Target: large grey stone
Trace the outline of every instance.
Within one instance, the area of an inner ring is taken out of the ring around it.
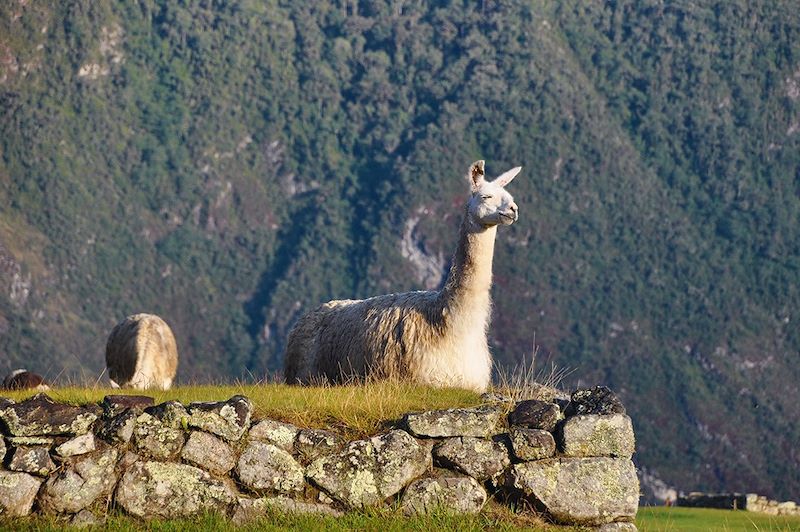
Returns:
[[[86,433],[97,418],[100,412],[99,406],[80,407],[55,402],[43,392],[19,403],[14,403],[6,406],[0,410],[0,418],[12,436],[80,435]]]
[[[328,455],[341,450],[348,442],[339,434],[329,431],[321,429],[302,429],[298,434],[295,443],[295,452],[300,462],[304,464],[308,464],[321,456]]]
[[[104,412],[104,417],[110,418],[118,415],[127,410],[131,410],[137,413],[141,413],[144,409],[154,405],[154,399],[148,396],[134,395],[109,395],[105,396],[101,404]]]
[[[21,446],[11,449],[11,457],[8,464],[8,468],[13,471],[23,472],[41,476],[46,476],[51,472],[55,470],[56,466],[50,456],[48,447],[38,446],[29,447],[25,446]]]
[[[508,416],[509,424],[544,430],[549,431],[553,431],[558,423],[563,417],[559,406],[555,403],[536,400],[526,400],[518,403]]]
[[[176,429],[188,429],[188,425],[190,416],[183,404],[178,401],[171,400],[144,409],[144,413],[148,414],[161,422],[165,426]],[[138,409],[130,409],[132,410],[138,413]]]
[[[0,470],[0,517],[15,517],[28,515],[31,511],[33,503],[43,480],[25,473],[4,471]]]
[[[553,435],[548,431],[537,429],[532,429],[521,427],[512,427],[509,432],[509,436],[514,456],[518,459],[524,461],[536,460],[554,457],[556,450],[556,445]]]
[[[307,477],[332,497],[350,507],[362,507],[379,505],[388,497],[395,495],[410,481],[424,473],[430,466],[430,454],[407,433],[399,430],[394,430],[389,433],[364,440],[351,441],[342,451],[318,458],[307,469]]]
[[[456,437],[460,436],[489,437],[502,431],[501,422],[504,410],[500,405],[485,405],[474,408],[465,408],[442,410],[436,410],[418,413],[410,413],[405,415],[405,423],[411,433],[421,437]]]
[[[604,386],[597,386],[590,389],[580,389],[572,393],[570,401],[564,412],[565,417],[594,414],[601,415],[608,415],[618,413],[625,414],[626,412],[622,403],[613,391]]]
[[[518,464],[509,469],[505,478],[505,486],[520,490],[525,495],[539,501],[551,517],[560,523],[598,526],[619,520],[629,520],[635,517],[638,506],[639,484],[633,463],[626,459],[600,458],[555,458]]]
[[[333,517],[341,517],[343,513],[327,505],[296,500],[283,496],[275,496],[252,499],[240,497],[232,518],[233,525],[240,526],[258,518],[266,516],[270,509],[276,509],[285,513],[292,513],[325,515]]]
[[[115,468],[119,452],[116,448],[106,448],[105,450],[81,457],[72,461],[68,461],[58,474],[50,477],[45,484],[40,497],[40,505],[44,511],[52,513],[76,513],[89,506],[100,497],[110,496],[117,479]]]
[[[141,518],[171,518],[186,517],[210,511],[225,513],[238,498],[234,488],[227,483],[215,479],[207,472],[192,466],[183,464],[148,461],[136,463],[124,473],[117,487],[115,497],[116,501],[126,512]]]
[[[192,431],[181,452],[181,458],[216,475],[225,475],[235,467],[236,463],[236,458],[234,453],[230,446],[221,439],[209,433],[198,431]]]
[[[304,487],[304,471],[302,466],[286,451],[274,445],[259,441],[251,441],[240,457],[236,467],[237,475],[242,484],[255,491],[264,491],[285,494],[301,491]]]
[[[129,409],[105,421],[100,428],[98,435],[107,442],[114,444],[127,444],[131,440],[136,424],[136,420],[139,415],[134,409]]]
[[[504,470],[510,463],[509,453],[507,448],[501,443],[482,438],[465,437],[461,438],[450,438],[435,446],[433,450],[433,457],[436,464],[441,467],[458,471],[482,481],[492,478]]]
[[[626,414],[615,414],[611,415],[580,415],[568,418],[559,431],[560,448],[565,456],[580,457],[605,456],[623,458],[630,458],[634,452],[635,440],[631,419]]]
[[[264,419],[253,424],[248,433],[249,439],[261,441],[272,444],[289,452],[294,451],[294,443],[300,429],[294,425],[269,419]]]
[[[252,402],[246,397],[237,395],[224,402],[199,402],[191,403],[188,408],[189,416],[189,425],[217,435],[229,441],[237,441],[242,437],[249,427],[253,408]]]
[[[182,429],[174,428],[151,415],[145,411],[136,418],[136,422],[133,432],[133,439],[136,451],[145,456],[165,460],[174,458],[178,456],[185,441],[185,434]]]
[[[90,432],[85,434],[75,437],[67,441],[56,447],[55,452],[62,457],[70,457],[88,453],[96,450],[97,445],[94,434]]]
[[[441,509],[448,512],[459,513],[478,513],[486,502],[487,494],[484,488],[472,477],[448,473],[437,477],[414,480],[405,490],[401,502],[401,509],[407,515],[422,514]]]

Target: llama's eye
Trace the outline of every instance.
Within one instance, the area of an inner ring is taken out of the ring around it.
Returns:
[[[481,199],[487,200],[485,199],[491,199],[493,196],[489,194],[483,194],[482,196],[481,194]]]

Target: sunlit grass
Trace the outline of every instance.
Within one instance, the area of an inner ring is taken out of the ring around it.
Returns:
[[[441,512],[433,512],[423,516],[407,517],[392,509],[376,509],[351,511],[340,517],[293,514],[271,511],[264,517],[242,526],[236,527],[224,516],[212,513],[184,519],[141,521],[113,511],[103,525],[102,530],[121,531],[137,531],[144,530],[156,532],[201,531],[250,531],[317,530],[344,531],[358,530],[387,532],[444,530],[451,531],[507,531],[576,532],[588,529],[577,527],[558,527],[548,524],[532,513],[517,514],[498,504],[490,504],[479,515],[459,515]],[[3,521],[0,517],[0,530],[12,530],[24,532],[63,530],[66,523],[57,517],[34,516]]]
[[[156,403],[171,400],[177,400],[185,404],[195,401],[217,401],[227,399],[234,395],[245,395],[253,401],[257,417],[267,417],[293,423],[305,427],[334,426],[353,434],[369,434],[379,431],[388,422],[399,419],[405,412],[433,409],[472,406],[480,403],[479,394],[465,390],[452,388],[441,389],[388,381],[340,386],[326,386],[304,387],[273,383],[265,384],[210,385],[182,386],[165,391],[157,390],[138,391],[96,387],[69,387],[52,389],[46,393],[55,400],[72,404],[87,404],[101,402],[104,396],[112,394],[138,394],[152,396]],[[3,396],[19,401],[31,396],[37,392],[29,391],[1,392]]]
[[[718,531],[735,532],[740,531],[783,532],[800,531],[800,517],[794,516],[773,516],[754,512],[697,508],[671,507],[641,507],[638,512],[636,523],[641,532],[699,532]]]

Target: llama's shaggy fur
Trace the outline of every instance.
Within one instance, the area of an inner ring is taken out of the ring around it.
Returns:
[[[9,390],[35,389],[39,391],[46,391],[50,389],[48,384],[41,375],[22,369],[17,369],[10,373],[2,382],[2,389]]]
[[[441,291],[419,291],[378,296],[364,300],[340,300],[326,303],[301,318],[290,333],[285,357],[285,377],[288,383],[343,382],[355,377],[394,378],[438,386],[451,386],[483,391],[489,385],[492,364],[486,336],[491,310],[490,290],[492,277],[492,262],[497,225],[509,225],[517,220],[517,207],[511,196],[504,188],[522,168],[516,167],[490,182],[484,179],[484,161],[478,161],[471,166],[468,176],[471,186],[471,193],[461,227],[459,241],[445,286]]]
[[[165,390],[170,388],[176,373],[178,358],[177,346],[173,333],[165,321],[156,315],[148,314],[137,314],[128,317],[114,327],[108,338],[106,349],[106,363],[112,387],[131,387],[136,389],[157,388]]]

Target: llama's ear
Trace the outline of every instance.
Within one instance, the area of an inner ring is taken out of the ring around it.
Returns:
[[[485,160],[478,160],[472,164],[469,170],[468,176],[472,190],[474,191],[478,189],[485,181],[484,176],[485,175],[484,170]]]
[[[516,175],[521,171],[522,167],[520,166],[507,171],[496,178],[492,183],[499,185],[500,187],[504,187],[513,180]]]

